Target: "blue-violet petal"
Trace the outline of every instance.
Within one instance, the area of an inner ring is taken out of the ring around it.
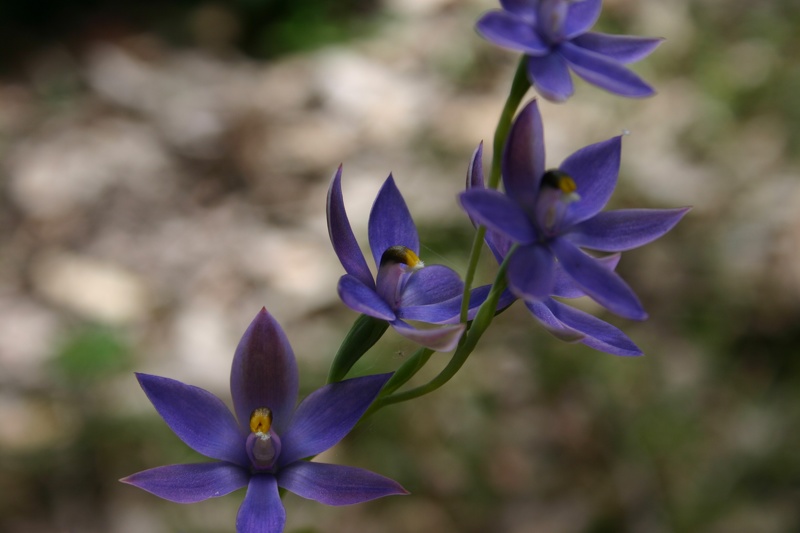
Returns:
[[[235,465],[224,462],[212,462],[208,463],[180,464],[157,467],[130,475],[120,481],[140,488],[166,500],[178,503],[193,503],[216,497],[224,496],[247,485],[250,476],[248,471]]]
[[[532,25],[515,16],[503,11],[495,10],[483,15],[476,24],[476,29],[480,35],[489,41],[499,46],[530,55],[545,55],[548,51],[549,45],[541,39]]]
[[[325,451],[340,441],[351,430],[378,395],[381,389],[391,376],[391,373],[354,378],[329,384],[313,392],[301,402],[296,411],[290,427],[282,437],[282,449],[278,465],[283,466],[306,457],[313,456]]]
[[[571,2],[562,28],[562,33],[565,39],[571,39],[584,33],[590,29],[596,22],[600,15],[602,8],[602,0],[581,0],[583,1]]]
[[[391,323],[392,327],[401,335],[424,347],[437,351],[446,352],[454,350],[465,328],[463,324],[426,329],[418,329],[401,320],[397,320]]]
[[[610,139],[581,148],[565,159],[561,165],[560,170],[570,176],[575,182],[580,200],[570,203],[561,222],[561,228],[566,229],[572,225],[587,219],[595,215],[606,205],[616,186],[620,166],[621,150],[621,135]]]
[[[351,228],[344,205],[341,185],[342,167],[340,166],[332,179],[328,192],[326,210],[329,236],[335,252],[346,272],[354,276],[367,286],[374,287],[372,275]]]
[[[391,174],[381,188],[373,204],[368,221],[368,232],[369,242],[376,266],[379,266],[383,253],[392,246],[405,246],[419,256],[419,238],[416,228],[406,204],[395,184]]]
[[[547,247],[539,244],[518,247],[509,260],[507,274],[509,289],[517,296],[526,300],[540,300],[548,297],[552,294],[555,278],[555,260],[553,255]]]
[[[605,211],[573,227],[567,235],[570,241],[579,246],[601,251],[613,252],[630,250],[648,243],[660,237],[672,229],[683,216],[688,212],[688,208],[676,209],[630,209]]]
[[[547,100],[558,103],[566,101],[574,92],[574,86],[566,60],[559,53],[555,52],[545,56],[539,57],[528,56],[526,64],[528,77],[537,92]]]
[[[282,432],[290,418],[297,400],[299,382],[297,364],[293,351],[280,325],[263,307],[242,337],[236,349],[232,365],[230,381],[231,394],[237,417],[242,427],[248,428],[251,414],[255,409],[266,407],[273,412],[273,427],[278,434]]]
[[[533,242],[538,239],[535,227],[522,207],[511,198],[498,191],[489,189],[470,189],[459,194],[459,200],[461,205],[474,221],[517,242],[525,244]]]
[[[236,525],[237,533],[282,533],[284,529],[286,518],[285,510],[281,501],[276,478],[271,474],[259,474],[253,476],[249,484],[245,498],[237,514]]]
[[[602,265],[594,258],[588,255],[563,238],[551,240],[550,246],[563,268],[576,282],[586,294],[610,311],[623,317],[636,320],[645,320],[647,315],[637,297],[630,287],[615,273],[610,271]]]
[[[278,482],[280,486],[302,497],[328,505],[337,506],[360,503],[391,495],[404,495],[408,493],[403,487],[393,480],[363,469],[339,465],[309,462],[296,462],[279,471]]]
[[[542,118],[538,108],[538,102],[534,99],[522,109],[514,121],[504,148],[502,156],[502,178],[508,196],[529,209],[535,208],[536,198],[541,180],[545,169],[545,153]]]
[[[228,408],[221,400],[211,393],[195,386],[187,385],[172,379],[137,372],[136,376],[143,390],[161,416],[178,437],[194,450],[208,457],[242,465],[247,465],[247,458],[244,452],[244,436],[240,427]]]
[[[663,39],[623,35],[613,35],[595,32],[591,32],[575,37],[572,42],[580,47],[612,59],[623,64],[631,63],[644,58],[663,42]]]
[[[648,97],[655,94],[655,90],[632,71],[619,62],[569,42],[561,43],[559,50],[575,73],[588,82],[608,91],[625,97],[636,98]]]
[[[374,290],[368,287],[355,277],[347,274],[340,278],[338,285],[338,293],[341,299],[347,306],[356,311],[382,320],[392,321],[396,318],[395,312],[390,308],[388,303]]]

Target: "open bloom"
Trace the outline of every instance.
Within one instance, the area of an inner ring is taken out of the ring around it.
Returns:
[[[502,173],[506,194],[483,187],[479,148],[471,166],[471,187],[460,195],[461,205],[475,222],[487,226],[487,240],[498,261],[504,258],[514,243],[520,245],[509,259],[507,277],[510,291],[523,300],[536,317],[552,332],[563,338],[579,340],[595,348],[623,355],[637,355],[638,348],[612,326],[557,301],[552,296],[570,298],[587,295],[611,311],[623,317],[642,320],[647,316],[634,292],[613,270],[618,260],[615,256],[599,259],[584,252],[581,248],[605,252],[622,252],[648,243],[669,231],[689,209],[626,209],[601,212],[615,188],[619,169],[621,138],[617,137],[585,147],[568,157],[559,168],[545,171],[542,122],[535,99],[522,110],[512,126],[502,159]]]
[[[281,533],[285,522],[285,513],[278,490],[279,486],[301,496],[330,505],[354,504],[393,494],[406,494],[405,490],[392,480],[359,468],[304,461],[334,446],[351,430],[377,396],[391,374],[367,376],[330,384],[312,393],[295,409],[298,387],[298,371],[294,354],[279,324],[263,308],[244,334],[234,354],[230,382],[235,417],[220,399],[205,390],[167,378],[137,373],[140,384],[157,411],[179,438],[196,451],[218,461],[164,466],[136,473],[121,480],[168,500],[180,503],[191,503],[225,495],[246,486],[247,491],[236,520],[237,533]]]
[[[338,292],[343,302],[354,310],[389,323],[398,333],[424,346],[437,351],[448,351],[454,349],[464,329],[464,324],[451,325],[429,329],[415,328],[405,320],[413,320],[431,324],[443,324],[457,320],[464,285],[456,271],[441,265],[424,265],[419,258],[419,236],[408,209],[391,175],[385,181],[372,207],[368,223],[369,243],[378,274],[374,279],[353,233],[344,206],[341,185],[342,170],[340,166],[330,184],[327,205],[327,216],[330,239],[339,260],[347,273],[339,279]],[[471,302],[471,306],[477,307],[478,301]]]
[[[559,102],[568,99],[574,91],[570,70],[588,82],[613,93],[628,97],[645,97],[654,94],[654,90],[624,65],[647,57],[660,43],[662,39],[588,32],[599,16],[603,0],[500,0],[502,10],[488,11],[476,24],[477,31],[486,39],[500,46],[524,53],[527,57],[526,63],[528,78],[542,96],[546,99]]]

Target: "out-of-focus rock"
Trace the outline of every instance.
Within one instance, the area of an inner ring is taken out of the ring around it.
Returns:
[[[97,205],[111,188],[120,187],[136,195],[145,196],[163,191],[163,180],[169,180],[172,172],[169,158],[148,125],[120,118],[94,119],[89,117],[85,122],[68,120],[64,123],[54,125],[38,136],[25,140],[15,147],[7,163],[10,180],[10,193],[17,205],[26,213],[36,218],[56,218],[74,211]]]
[[[34,261],[31,276],[36,291],[56,305],[60,305],[89,319],[112,324],[122,324],[138,321],[145,317],[150,308],[150,298],[146,284],[141,278],[114,264],[88,257],[65,252],[49,252],[43,254]]]

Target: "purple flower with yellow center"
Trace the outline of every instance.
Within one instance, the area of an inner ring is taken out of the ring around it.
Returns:
[[[545,170],[542,120],[535,99],[522,110],[512,126],[502,158],[502,175],[506,194],[484,188],[479,149],[472,159],[470,188],[459,195],[461,204],[473,221],[487,227],[487,242],[498,260],[503,260],[515,243],[519,245],[508,260],[507,279],[510,291],[525,302],[536,317],[552,332],[563,338],[581,341],[598,349],[622,355],[637,355],[638,348],[612,326],[554,300],[552,296],[570,298],[587,295],[612,312],[627,318],[641,320],[646,318],[646,314],[634,292],[614,271],[618,257],[597,258],[586,253],[582,248],[603,252],[620,252],[641,246],[665,234],[684,216],[688,209],[629,209],[602,211],[616,186],[620,162],[621,136],[582,148],[567,158],[558,169]]]
[[[602,5],[602,0],[500,0],[502,10],[494,10],[483,15],[476,25],[477,30],[483,37],[497,45],[525,54],[528,78],[542,96],[551,101],[561,102],[569,98],[574,91],[570,70],[588,82],[618,95],[637,98],[651,96],[655,91],[624,65],[644,58],[658,46],[663,39],[607,34],[588,31],[598,19]]]
[[[341,165],[333,178],[328,192],[327,213],[329,235],[336,254],[347,273],[339,279],[338,292],[343,302],[353,310],[389,323],[398,333],[425,347],[438,351],[449,351],[455,348],[464,330],[463,324],[424,329],[412,326],[407,320],[431,324],[443,324],[457,320],[463,289],[463,282],[455,271],[442,265],[425,265],[419,258],[420,243],[417,230],[404,200],[390,175],[381,188],[371,210],[368,223],[369,244],[378,273],[374,278],[353,234],[344,206],[341,184]]]
[[[327,450],[348,434],[377,396],[391,374],[373,375],[330,384],[315,391],[295,408],[298,391],[298,371],[294,354],[279,324],[263,308],[249,326],[236,349],[232,366],[230,384],[235,416],[221,400],[208,391],[167,378],[137,373],[140,385],[160,415],[181,440],[196,451],[217,461],[164,466],[137,473],[120,480],[173,502],[192,503],[225,495],[244,486],[247,491],[236,520],[237,533],[280,533],[284,529],[285,515],[278,488],[283,488],[300,496],[330,505],[349,505],[389,495],[408,493],[393,480],[359,468],[312,462],[304,460]]]

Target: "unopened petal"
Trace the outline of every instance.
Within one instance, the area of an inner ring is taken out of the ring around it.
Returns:
[[[481,189],[485,188],[485,184],[483,166],[483,142],[481,142],[474,152],[471,158],[467,173],[466,185],[466,189],[475,188]]]
[[[244,452],[244,436],[241,428],[227,406],[213,394],[198,387],[187,385],[172,379],[146,374],[136,373],[137,378],[143,390],[158,412],[175,434],[194,450],[208,457],[243,465],[247,464],[247,458]]]
[[[408,493],[403,487],[393,480],[363,469],[347,466],[309,462],[296,462],[279,471],[278,480],[280,486],[302,497],[328,505],[338,506],[356,504],[391,495],[404,495]]]
[[[159,467],[143,471],[124,478],[120,481],[140,488],[166,500],[178,503],[193,503],[228,494],[247,485],[250,477],[249,472],[243,468],[224,462],[213,462],[209,463],[179,464]]]
[[[297,409],[289,429],[282,437],[282,451],[279,460],[279,465],[286,465],[303,458],[318,454],[335,445],[351,430],[378,395],[381,389],[391,376],[391,373],[354,378],[329,384],[317,390],[304,399]]]
[[[266,407],[272,411],[274,430],[280,434],[288,422],[297,400],[299,383],[297,364],[293,351],[280,325],[263,307],[250,325],[241,339],[234,355],[230,379],[231,393],[236,414],[242,427],[249,427],[250,416],[255,409]]]
[[[260,474],[252,477],[248,486],[246,495],[237,515],[236,524],[236,533],[282,533],[284,529],[286,518],[285,510],[281,501],[276,478],[270,474]]]
[[[406,204],[395,183],[391,174],[384,183],[377,196],[370,213],[368,225],[369,242],[376,266],[380,265],[381,257],[386,250],[393,246],[405,246],[419,256],[419,238],[416,228]]]
[[[351,228],[344,206],[341,184],[342,167],[340,166],[331,181],[328,193],[326,210],[329,236],[335,252],[346,272],[354,276],[367,286],[374,286],[372,275]]]

